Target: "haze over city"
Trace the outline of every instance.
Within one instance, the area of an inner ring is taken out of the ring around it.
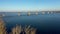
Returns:
[[[60,9],[60,0],[0,0],[0,12],[3,11],[37,11],[35,10],[45,11],[49,10],[52,11],[56,10],[59,11]]]

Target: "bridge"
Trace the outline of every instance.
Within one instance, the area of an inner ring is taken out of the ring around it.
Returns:
[[[44,14],[53,14],[53,12],[25,12],[25,15],[27,15],[27,16],[31,16],[31,15],[40,15],[41,14],[44,15]],[[11,17],[8,15],[9,14],[9,12],[6,13],[7,12],[0,14],[0,19],[1,17]],[[21,16],[21,15],[24,15],[24,14],[21,14],[21,13],[24,13],[24,12],[17,12],[16,16]],[[12,12],[10,13],[11,15],[16,13],[16,12]],[[11,13],[13,13],[11,14]],[[8,13],[8,14],[7,14]]]

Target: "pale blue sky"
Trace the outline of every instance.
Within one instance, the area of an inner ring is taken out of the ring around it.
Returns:
[[[24,10],[60,10],[60,0],[0,0],[0,11],[5,10],[10,10],[8,11],[12,10],[11,11],[17,10],[15,11]]]

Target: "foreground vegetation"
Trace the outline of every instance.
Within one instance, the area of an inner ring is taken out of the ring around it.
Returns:
[[[21,27],[21,24],[20,26],[16,24],[16,26],[12,28],[10,33],[9,33],[5,30],[8,28],[6,28],[4,23],[3,20],[0,20],[0,34],[36,34],[36,29],[35,28],[31,28],[30,26]]]

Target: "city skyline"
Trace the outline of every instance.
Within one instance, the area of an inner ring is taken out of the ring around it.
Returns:
[[[51,11],[56,10],[60,10],[60,0],[0,0],[0,12],[3,11],[36,11],[38,10],[43,11],[50,10]]]

